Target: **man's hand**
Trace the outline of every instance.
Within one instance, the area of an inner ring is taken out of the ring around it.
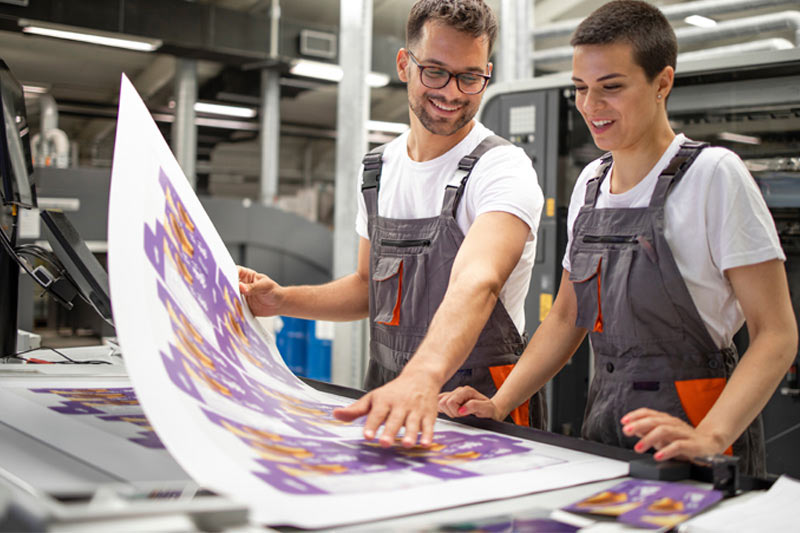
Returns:
[[[284,300],[283,288],[269,277],[244,267],[238,266],[239,290],[244,297],[252,313],[256,316],[272,316],[280,314],[280,310]]]
[[[704,432],[688,424],[682,420],[666,413],[646,408],[640,408],[628,413],[622,417],[623,433],[628,436],[636,436],[641,438],[634,447],[635,452],[643,453],[652,448],[658,450],[654,455],[655,460],[666,460],[674,458],[689,460],[701,456],[722,453],[727,448],[719,437]]]
[[[406,448],[413,447],[417,441],[418,433],[422,433],[420,444],[426,447],[432,444],[434,425],[437,414],[437,395],[440,386],[432,376],[423,372],[404,372],[394,380],[370,392],[348,407],[335,409],[333,414],[338,420],[349,421],[367,415],[364,427],[364,437],[368,440],[374,439],[380,426],[385,425],[378,441],[383,448],[394,445],[396,436],[401,427],[405,430],[401,445]]]
[[[502,420],[504,417],[498,408],[492,400],[468,385],[454,389],[453,391],[441,393],[439,396],[439,401],[438,405],[439,411],[453,418],[470,415],[474,415],[481,418],[491,418],[495,420]]]

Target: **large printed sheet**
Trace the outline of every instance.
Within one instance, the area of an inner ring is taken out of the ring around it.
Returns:
[[[131,380],[147,417],[169,452],[199,484],[250,504],[254,519],[263,524],[320,527],[377,519],[573,485],[627,474],[627,464],[620,462],[439,421],[432,448],[383,449],[361,438],[363,419],[347,425],[332,418],[331,410],[350,401],[314,390],[297,379],[283,363],[272,336],[264,331],[240,299],[235,265],[131,83],[123,77],[111,188],[109,224],[109,273],[115,323]]]

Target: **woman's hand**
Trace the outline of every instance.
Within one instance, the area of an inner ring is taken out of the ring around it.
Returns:
[[[700,456],[716,454],[724,452],[727,446],[718,436],[704,432],[700,429],[695,428],[678,418],[663,412],[641,407],[622,416],[623,433],[628,436],[636,436],[641,438],[634,447],[635,452],[643,453],[654,447],[658,451],[653,455],[656,460],[680,459],[691,460]]]
[[[463,386],[448,392],[440,393],[438,407],[439,411],[453,418],[462,416],[473,415],[483,418],[491,418],[497,420],[501,420],[505,417],[499,410],[492,400],[473,388],[468,386]]]

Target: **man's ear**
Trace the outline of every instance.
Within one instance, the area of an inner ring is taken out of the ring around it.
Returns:
[[[396,65],[398,77],[401,81],[407,83],[408,81],[408,74],[407,72],[409,61],[408,51],[404,48],[398,50],[396,61]]]
[[[493,64],[492,62],[488,62],[487,65],[488,74],[491,75],[493,70]]]

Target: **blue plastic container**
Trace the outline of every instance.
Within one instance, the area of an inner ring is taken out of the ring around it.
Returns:
[[[299,376],[306,376],[306,362],[308,346],[308,337],[309,323],[313,324],[313,321],[297,318],[281,316],[282,326],[276,334],[276,342],[278,349],[286,364],[293,373]]]
[[[310,321],[308,333],[308,345],[306,365],[306,377],[321,381],[330,382],[331,378],[331,350],[333,335],[333,323],[324,321]]]

